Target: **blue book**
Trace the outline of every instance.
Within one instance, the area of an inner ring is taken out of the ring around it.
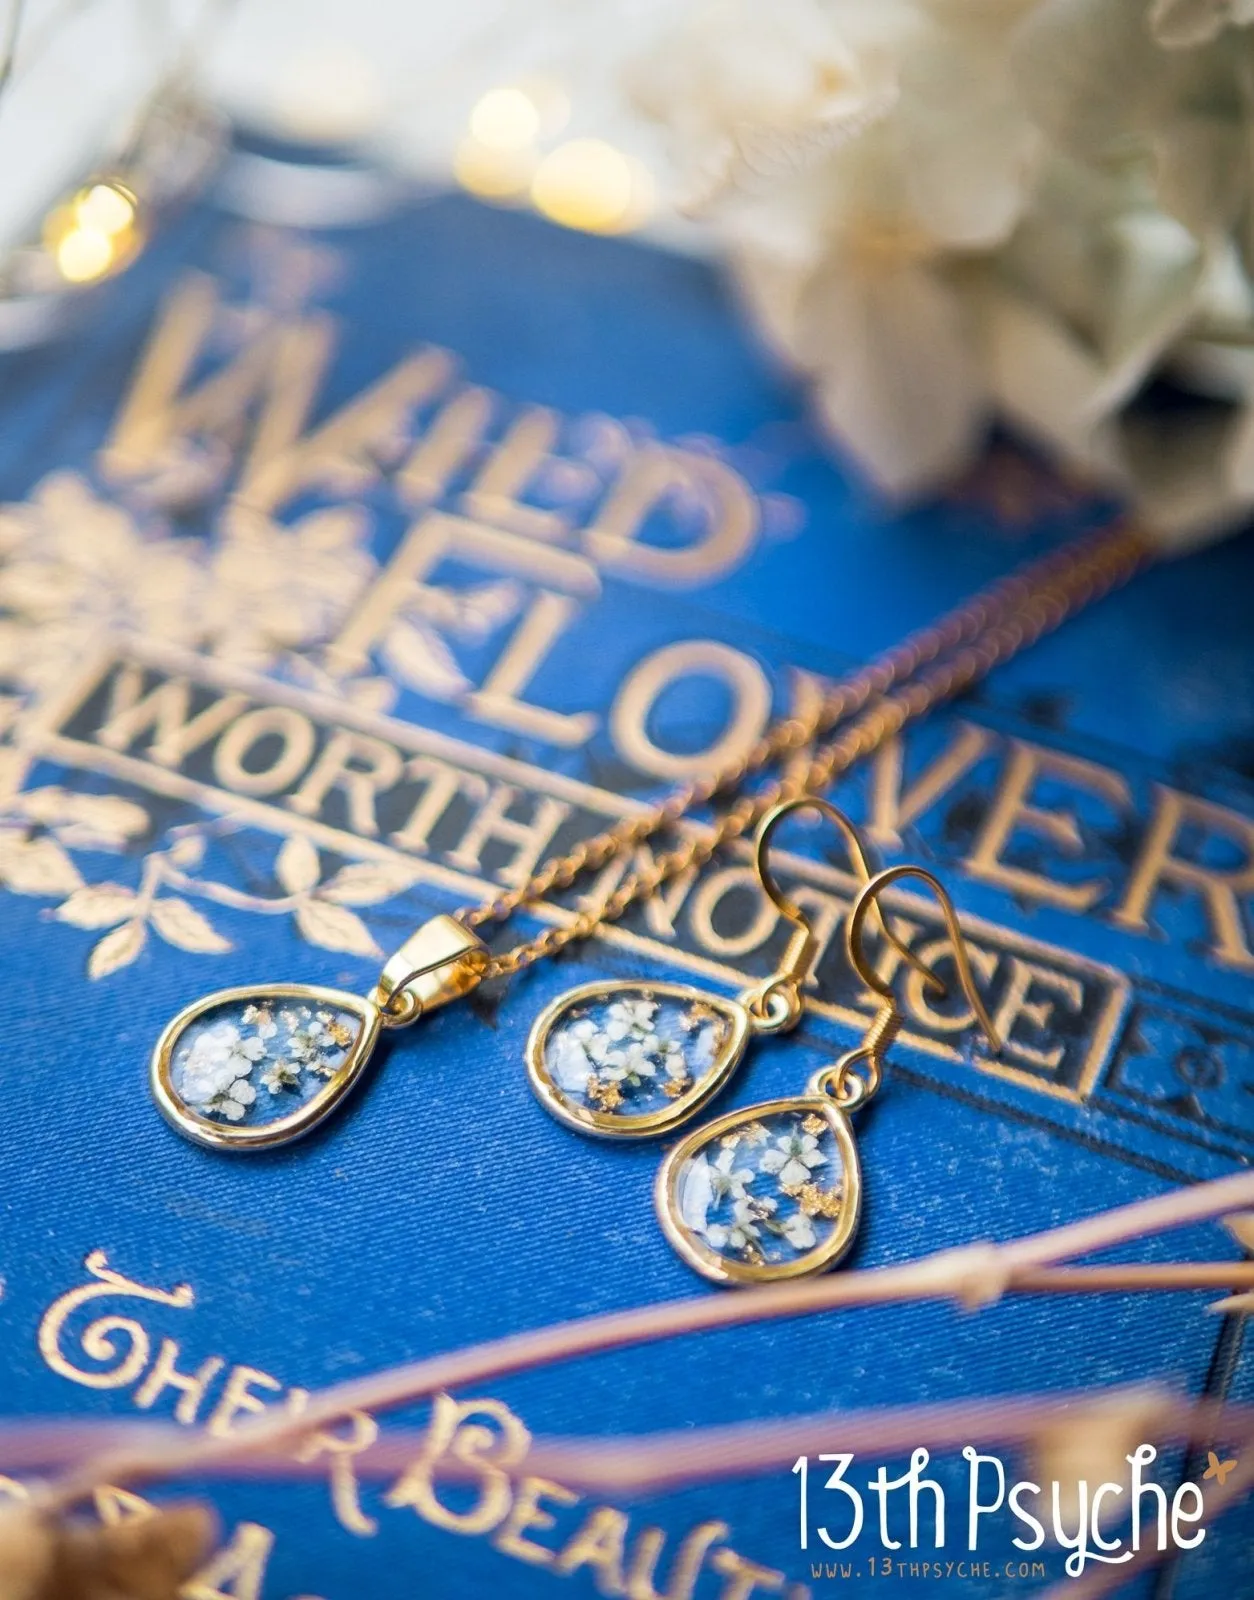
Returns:
[[[583,237],[454,195],[411,195],[352,165],[303,174],[313,225],[297,230],[250,221],[258,193],[290,170],[280,149],[238,149],[213,192],[164,226],[131,270],[91,295],[71,336],[0,360],[0,866],[5,1025],[0,1393],[6,1414],[166,1421],[219,1434],[337,1380],[564,1319],[708,1292],[659,1231],[651,1199],[661,1145],[586,1141],[545,1114],[524,1070],[531,1022],[566,989],[606,980],[679,981],[728,998],[771,972],[787,933],[758,897],[744,848],[666,886],[611,930],[397,1036],[335,1116],[299,1144],[241,1155],[195,1147],[162,1121],[148,1093],[148,1059],[166,1021],[207,991],[290,981],[368,992],[383,958],[421,922],[519,883],[537,863],[752,742],[767,722],[1016,565],[1111,515],[1005,442],[962,487],[920,511],[892,512],[833,461],[792,381],[770,366],[709,265],[635,243]],[[1004,1049],[990,1054],[961,1008],[902,982],[908,1017],[875,1103],[855,1120],[866,1206],[850,1264],[872,1267],[981,1239],[1003,1240],[1239,1169],[1254,1153],[1254,639],[1254,545],[1242,538],[1148,571],[852,770],[833,790],[883,862],[919,861],[953,894]],[[324,1479],[215,1485],[225,1551],[189,1594],[259,1597],[617,1595],[676,1600],[916,1591],[912,1563],[990,1597],[1061,1582],[1066,1549],[1020,1554],[1009,1514],[990,1515],[967,1550],[967,1464],[957,1451],[932,1462],[947,1499],[946,1542],[937,1550],[928,1497],[915,1550],[899,1494],[883,1539],[869,1495],[864,1533],[838,1559],[818,1536],[845,1504],[814,1459],[805,1524],[797,1474],[781,1469],[613,1501],[559,1484],[501,1485],[357,1479],[351,1459],[373,1425],[359,1418]],[[482,1423],[505,1450],[531,1435],[631,1435],[817,1412],[1153,1382],[1254,1401],[1254,1357],[1195,1294],[1010,1298],[973,1316],[942,1304],[887,1307],[689,1337],[514,1377],[400,1415],[436,1452],[451,1429]],[[836,935],[856,884],[829,830],[797,821],[775,859],[827,942],[800,1029],[754,1047],[711,1112],[790,1095],[861,1036],[869,1014]],[[1254,1594],[1251,1516],[1239,1508],[1136,1595]],[[1237,1248],[1209,1225],[1136,1246],[1136,1260],[1223,1259]],[[936,906],[906,885],[891,904],[916,948],[941,954]],[[569,898],[512,922],[506,943],[559,921]],[[1167,1450],[1156,1467],[1168,1493],[1200,1464]],[[864,1485],[882,1463],[860,1452],[849,1478]]]

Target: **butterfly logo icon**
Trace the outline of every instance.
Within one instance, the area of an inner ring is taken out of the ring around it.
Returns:
[[[1232,1459],[1221,1461],[1215,1451],[1211,1450],[1208,1453],[1208,1465],[1203,1475],[1204,1479],[1215,1479],[1218,1485],[1222,1487],[1228,1474],[1236,1467],[1237,1462]]]

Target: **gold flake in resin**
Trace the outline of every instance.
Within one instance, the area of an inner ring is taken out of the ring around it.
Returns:
[[[685,986],[657,983],[616,982],[586,985],[559,998],[536,1020],[527,1047],[528,1074],[538,1098],[555,1117],[580,1131],[611,1137],[658,1136],[681,1124],[707,1103],[725,1082],[742,1057],[749,1032],[748,1014],[740,1003],[702,994]]]
[[[758,1284],[815,1274],[834,1264],[850,1246],[859,1221],[861,1188],[859,1163],[848,1119],[835,1103],[808,1097],[772,1102],[727,1114],[688,1135],[668,1154],[659,1172],[654,1199],[664,1231],[680,1255],[707,1279],[720,1284]]]

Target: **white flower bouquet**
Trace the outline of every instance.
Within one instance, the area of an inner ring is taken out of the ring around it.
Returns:
[[[1211,537],[1245,519],[1254,499],[1254,0],[771,0],[717,0],[650,51],[632,75],[637,104],[668,127],[688,207],[718,227],[745,298],[773,346],[809,379],[825,427],[883,490],[905,498],[926,492],[970,464],[997,419],[1043,447],[1073,473],[1126,497],[1160,538],[1179,545]]]

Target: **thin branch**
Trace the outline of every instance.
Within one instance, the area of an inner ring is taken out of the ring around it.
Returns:
[[[540,1474],[582,1491],[626,1494],[653,1493],[705,1482],[759,1475],[830,1448],[834,1441],[848,1451],[874,1450],[887,1460],[918,1445],[949,1452],[965,1444],[1029,1446],[1058,1423],[1074,1424],[1087,1410],[1127,1403],[1152,1437],[1164,1443],[1189,1443],[1210,1439],[1234,1444],[1254,1434],[1254,1405],[1199,1401],[1165,1390],[1142,1387],[1008,1396],[828,1412],[696,1430],[675,1430],[638,1438],[538,1438],[517,1465],[500,1462],[500,1469],[516,1477]],[[84,1444],[157,1448],[186,1436],[168,1427],[92,1420],[84,1423],[19,1423],[0,1429],[0,1457],[7,1472],[44,1473],[81,1459]],[[325,1457],[298,1457],[285,1450],[253,1449],[247,1454],[196,1466],[197,1475],[228,1480],[301,1480],[325,1477]],[[363,1479],[389,1479],[410,1466],[428,1441],[424,1429],[394,1429],[352,1457],[355,1474]],[[440,1465],[442,1476],[474,1475],[476,1464],[451,1457]]]
[[[985,1243],[944,1251],[909,1265],[846,1273],[836,1277],[720,1296],[705,1296],[597,1316],[509,1336],[339,1384],[312,1396],[300,1416],[277,1414],[257,1421],[229,1439],[175,1437],[149,1447],[109,1451],[81,1465],[53,1490],[56,1504],[72,1504],[103,1483],[134,1483],[212,1469],[224,1461],[258,1450],[278,1451],[353,1410],[377,1413],[432,1394],[586,1355],[708,1329],[801,1316],[838,1307],[930,1298],[950,1299],[969,1305],[987,1305],[1015,1286],[1016,1274],[1052,1265],[1065,1257],[1119,1244],[1144,1235],[1254,1208],[1254,1173],[1248,1172],[1179,1190],[1001,1246]]]
[[[535,1439],[518,1471],[555,1479],[573,1488],[606,1493],[651,1493],[730,1478],[751,1477],[792,1465],[798,1457],[836,1448],[850,1452],[872,1451],[887,1461],[920,1445],[945,1453],[968,1444],[1033,1445],[1050,1426],[1075,1424],[1085,1409],[1123,1400],[1136,1407],[1150,1436],[1163,1442],[1190,1443],[1205,1439],[1239,1440],[1254,1432],[1254,1407],[1197,1401],[1165,1391],[1141,1388],[1023,1396],[1004,1396],[931,1404],[821,1413],[747,1424],[671,1431],[639,1438]],[[408,1458],[398,1449],[388,1464],[401,1467],[417,1453],[412,1435]],[[365,1472],[369,1451],[356,1459]]]

